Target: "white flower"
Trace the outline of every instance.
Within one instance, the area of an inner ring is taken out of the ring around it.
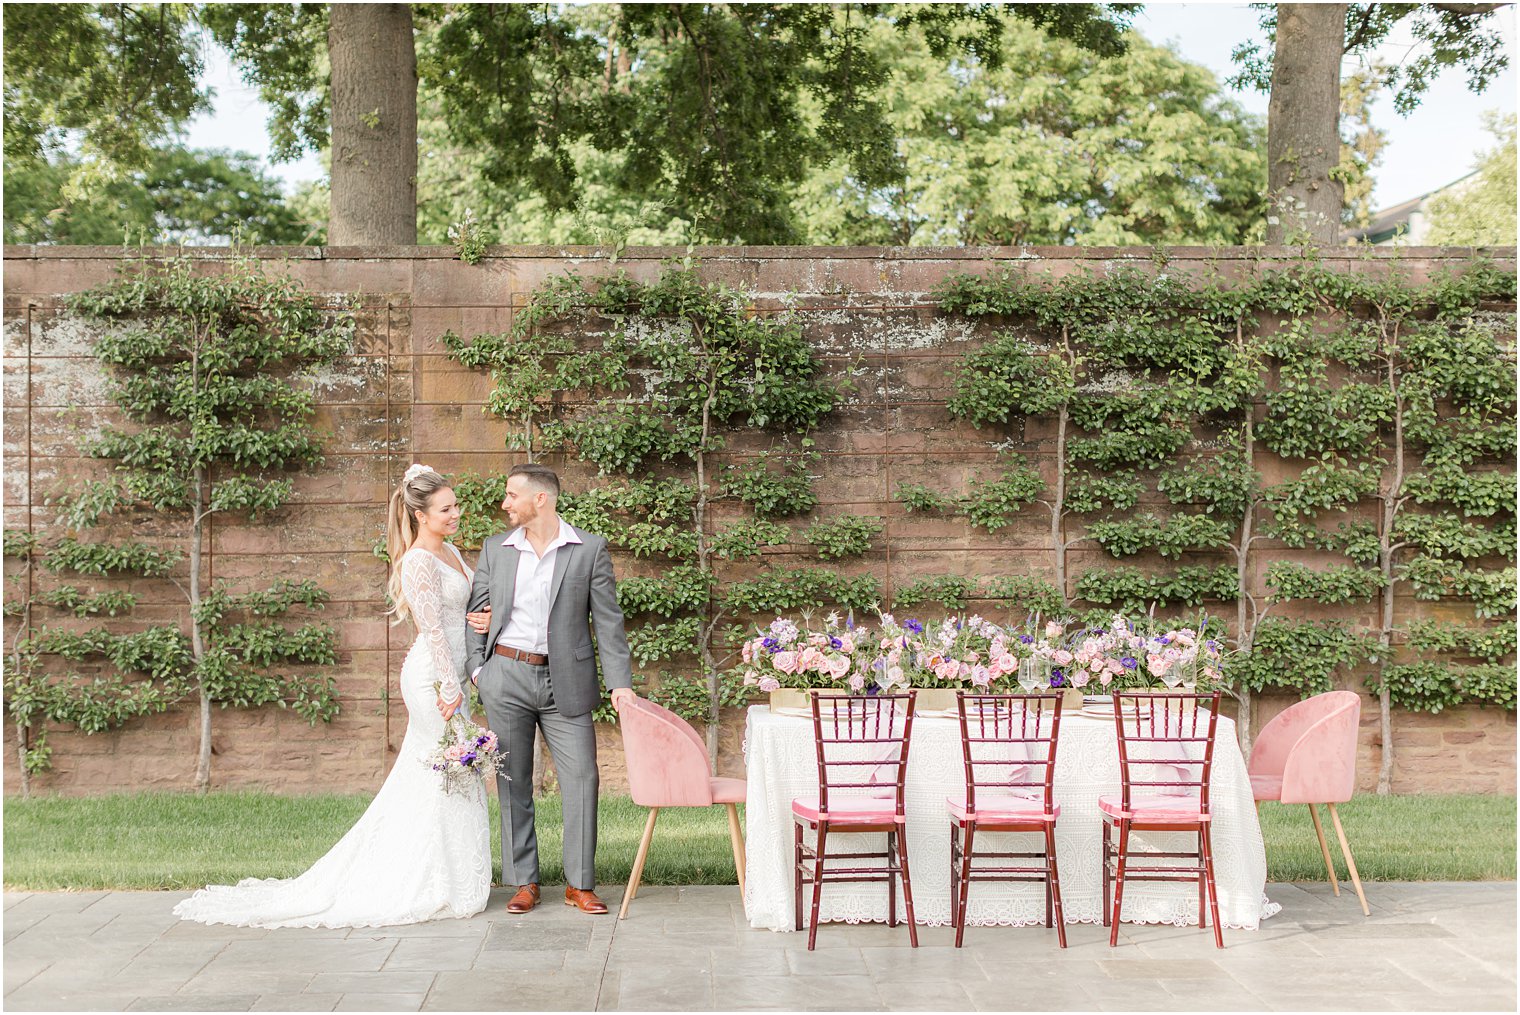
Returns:
[[[435,471],[431,467],[421,463],[415,463],[406,470],[404,477],[404,481],[409,483],[424,473]]]

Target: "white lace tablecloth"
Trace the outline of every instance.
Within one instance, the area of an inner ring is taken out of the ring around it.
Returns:
[[[818,772],[811,719],[770,712],[764,704],[749,708],[744,746],[747,768],[747,914],[753,928],[793,931],[793,798],[818,792]],[[1061,811],[1056,827],[1057,854],[1066,922],[1102,922],[1100,794],[1118,794],[1120,782],[1113,720],[1063,714],[1054,785]],[[950,921],[948,796],[965,793],[958,720],[920,715],[914,719],[906,785],[907,836],[916,915],[920,924],[945,925]],[[1282,908],[1265,897],[1266,859],[1246,769],[1231,719],[1219,717],[1211,794],[1216,882],[1220,915],[1226,928],[1252,929]],[[970,889],[967,920],[974,925],[1026,925],[1044,922],[1044,887],[1038,882],[975,882]],[[1198,922],[1196,884],[1132,881],[1125,886],[1124,922],[1186,925]],[[825,885],[820,916],[824,922],[885,922],[887,911],[886,883]],[[1193,849],[1196,834],[1132,832],[1132,849]],[[976,844],[989,851],[1037,849],[1039,837],[1022,833],[981,833]],[[856,836],[830,833],[830,845],[847,852]],[[882,849],[883,835],[858,837],[869,849]]]

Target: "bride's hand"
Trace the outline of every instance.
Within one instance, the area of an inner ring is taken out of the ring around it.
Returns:
[[[441,714],[445,721],[449,720],[459,710],[463,703],[463,696],[461,693],[460,697],[451,703],[446,703],[440,696],[437,701],[437,705]]]
[[[490,624],[491,610],[489,606],[478,612],[467,613],[466,618],[469,625],[476,634],[485,634],[489,632]]]

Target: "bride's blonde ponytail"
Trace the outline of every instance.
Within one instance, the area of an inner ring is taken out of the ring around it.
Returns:
[[[440,474],[425,466],[413,465],[391,496],[386,515],[386,548],[390,566],[390,574],[387,591],[392,607],[386,612],[395,616],[395,624],[411,615],[402,590],[401,559],[415,542],[418,528],[414,513],[419,510],[426,511],[434,494],[449,487],[448,481]]]

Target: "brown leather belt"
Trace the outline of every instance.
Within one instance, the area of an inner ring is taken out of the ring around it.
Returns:
[[[544,666],[548,665],[549,660],[547,655],[523,651],[509,646],[495,645],[495,653],[511,659],[537,666]]]

